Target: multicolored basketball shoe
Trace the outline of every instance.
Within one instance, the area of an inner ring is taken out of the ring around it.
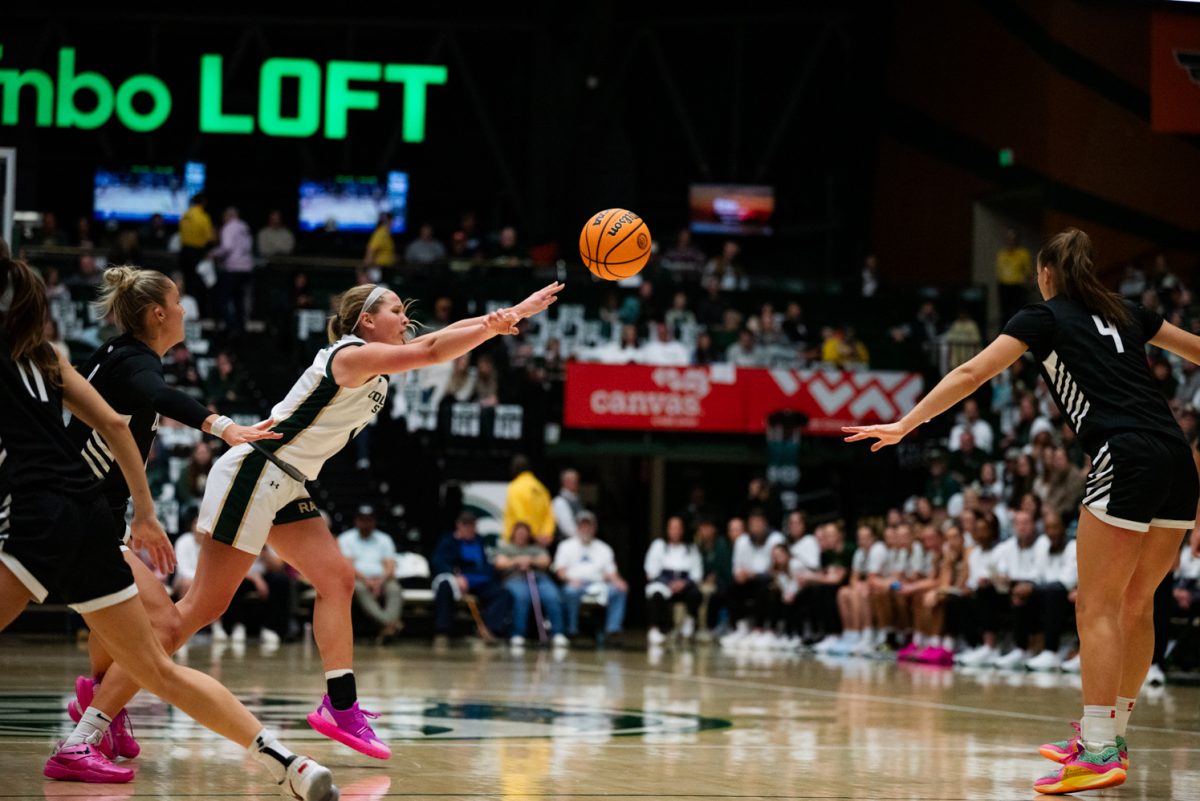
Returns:
[[[279,783],[282,795],[300,801],[338,801],[340,794],[339,788],[333,784],[332,775],[328,769],[306,756],[297,756],[288,764],[285,776]]]
[[[1079,746],[1081,731],[1081,727],[1079,721],[1071,721],[1071,725],[1077,734],[1069,739],[1043,744],[1039,750],[1040,755],[1050,760],[1061,764],[1073,756]],[[1129,760],[1127,743],[1125,738],[1121,736],[1116,736],[1116,746],[1120,754],[1122,767],[1128,772],[1129,766]]]
[[[1061,794],[1100,789],[1118,786],[1125,782],[1127,774],[1121,763],[1121,756],[1116,746],[1109,746],[1098,752],[1090,751],[1080,743],[1075,753],[1063,762],[1059,772],[1041,778],[1035,781],[1034,788],[1037,792],[1045,794]]]
[[[106,735],[96,746],[99,751],[110,760],[118,757],[135,758],[140,754],[140,746],[133,735],[131,724],[127,710],[123,709],[113,720]],[[86,710],[91,704],[99,682],[86,676],[78,676],[75,685],[76,697],[67,703],[67,711],[72,721],[78,724]]]
[[[61,781],[75,781],[89,783],[126,783],[131,781],[136,773],[132,770],[115,765],[94,747],[100,738],[96,736],[93,741],[67,746],[60,740],[44,766],[43,775],[49,778]]]
[[[357,702],[347,710],[338,710],[333,707],[328,696],[325,695],[320,706],[306,717],[311,727],[323,735],[342,743],[365,755],[378,759],[385,760],[390,758],[391,754],[390,748],[376,736],[366,718],[378,718],[380,714],[361,710]]]

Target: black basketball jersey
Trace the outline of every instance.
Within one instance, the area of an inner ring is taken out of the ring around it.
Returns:
[[[118,413],[126,417],[143,461],[147,459],[157,431],[160,413],[198,429],[210,412],[192,398],[167,386],[163,377],[162,359],[149,346],[131,335],[124,334],[106,342],[89,358],[80,371],[110,406]],[[102,436],[77,418],[72,418],[68,426],[68,436],[95,477],[102,481],[105,495],[117,502],[127,500],[129,492],[124,476]]]
[[[0,399],[4,407],[0,415],[0,500],[8,497],[11,492],[25,490],[53,490],[76,497],[94,495],[99,483],[85,465],[68,438],[63,419],[63,397],[61,387],[56,386],[31,361],[13,361],[8,340],[0,333]]]
[[[1163,395],[1156,389],[1144,348],[1162,326],[1163,318],[1155,312],[1127,302],[1131,320],[1117,327],[1062,294],[1050,300],[1026,306],[1011,319],[1002,332],[1024,342],[1040,364],[1041,372],[1068,424],[1075,431],[1084,449],[1092,456],[1113,433],[1136,430],[1152,432],[1184,441],[1184,436]]]

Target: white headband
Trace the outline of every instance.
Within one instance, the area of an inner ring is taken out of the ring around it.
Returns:
[[[385,293],[390,290],[385,285],[379,284],[369,294],[361,310],[358,318],[348,333],[353,334],[361,320],[363,313],[368,313],[372,305]]]

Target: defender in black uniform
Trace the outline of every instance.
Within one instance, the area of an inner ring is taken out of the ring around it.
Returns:
[[[79,373],[56,354],[44,337],[49,310],[41,280],[24,263],[7,259],[0,248],[0,402],[5,412],[0,417],[0,631],[16,618],[31,599],[39,601],[56,592],[81,613],[94,634],[141,684],[207,727],[243,745],[286,792],[303,801],[335,801],[339,793],[328,770],[308,758],[292,754],[223,687],[209,676],[175,664],[157,643],[131,573],[109,531],[91,526],[92,519],[106,515],[98,484],[67,439],[61,416],[63,405],[101,433],[130,486],[136,511],[132,525],[134,540],[164,543],[168,557],[161,567],[172,568],[170,544],[154,516],[154,507],[136,447],[123,418],[111,409]],[[135,772],[112,764],[94,749],[115,711],[89,707],[84,714],[85,735],[77,732],[59,745],[42,772],[50,778],[103,783],[129,782]]]
[[[1090,238],[1073,228],[1052,238],[1038,255],[1037,278],[1044,302],[1027,306],[1014,316],[997,339],[973,359],[951,372],[901,421],[886,425],[845,427],[849,443],[874,437],[873,451],[896,443],[920,424],[953,407],[1029,350],[1034,355],[1060,409],[1092,460],[1077,535],[1079,574],[1077,613],[1080,633],[1084,707],[1080,736],[1042,746],[1039,753],[1063,764],[1061,770],[1034,783],[1039,793],[1058,794],[1123,784],[1129,762],[1124,729],[1153,657],[1153,594],[1179,553],[1183,531],[1193,527],[1200,497],[1200,481],[1190,448],[1163,397],[1156,391],[1144,351],[1149,343],[1200,364],[1200,338],[1165,322],[1157,313],[1127,303],[1101,285],[1094,273]]]
[[[80,370],[105,401],[118,413],[126,418],[144,464],[157,432],[160,415],[221,437],[231,445],[264,438],[279,438],[279,434],[233,424],[230,419],[213,414],[188,395],[165,384],[161,357],[184,338],[184,314],[177,285],[160,272],[129,267],[106,269],[97,308],[100,317],[112,314],[124,333],[101,346]],[[117,542],[124,543],[129,489],[121,471],[114,469],[112,453],[102,434],[75,416],[68,425],[67,434],[91,476],[100,481],[108,514],[95,516],[94,523],[109,532]],[[163,585],[135,554],[127,553],[125,559],[132,570],[144,604],[161,643],[170,654],[180,646],[181,628],[179,613]],[[112,658],[97,638],[88,641],[92,675],[76,679],[76,698],[68,703],[68,714],[78,724],[92,700],[96,684],[112,664]],[[123,708],[113,721],[99,747],[106,757],[135,757],[141,752],[128,723],[128,714]]]

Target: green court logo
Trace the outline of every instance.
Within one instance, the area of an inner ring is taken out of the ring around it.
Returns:
[[[380,713],[380,718],[371,725],[386,740],[477,740],[542,738],[563,739],[650,735],[689,737],[702,732],[729,727],[729,721],[675,712],[624,710],[542,704],[531,706],[491,701],[457,700],[403,696],[384,699],[363,698],[364,706]],[[0,738],[42,736],[51,739],[68,734],[73,726],[65,711],[66,693],[0,693]],[[282,694],[258,695],[239,692],[239,698],[264,724],[284,732],[285,739],[299,741],[324,739],[304,722],[315,705],[312,696]],[[184,739],[220,739],[175,709],[143,693],[130,707],[139,738],[148,741],[178,741]]]
[[[225,83],[223,55],[203,54],[197,71],[200,133],[246,135],[260,132],[268,136],[304,138],[319,134],[328,139],[346,139],[351,111],[376,111],[382,91],[403,88],[403,104],[400,124],[403,142],[417,143],[425,140],[428,87],[446,84],[447,68],[441,65],[403,64],[335,60],[324,63],[302,58],[271,58],[260,64],[256,113],[235,113],[224,107]],[[35,126],[91,130],[109,123],[113,117],[132,132],[154,132],[169,120],[173,106],[172,91],[163,80],[146,72],[115,81],[95,71],[79,70],[75,47],[60,48],[56,75],[37,69],[0,68],[0,126],[16,126],[21,123],[22,97],[32,96]],[[294,85],[296,107],[285,110],[284,96],[287,85]],[[0,63],[5,50],[0,45]]]

